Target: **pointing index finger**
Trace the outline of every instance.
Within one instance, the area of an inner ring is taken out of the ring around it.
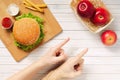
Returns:
[[[55,47],[56,51],[57,50],[64,46],[70,39],[71,38],[68,38],[66,39],[57,45]]]
[[[83,49],[80,53],[80,54],[77,55],[76,58],[77,59],[79,60],[80,59],[88,52],[88,48]]]

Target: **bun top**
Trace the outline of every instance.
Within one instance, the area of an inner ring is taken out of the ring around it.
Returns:
[[[40,35],[40,29],[39,25],[36,20],[35,20],[31,18],[23,18],[19,20],[14,23],[13,32],[14,39],[19,43],[23,45],[31,45],[35,43],[38,39]]]

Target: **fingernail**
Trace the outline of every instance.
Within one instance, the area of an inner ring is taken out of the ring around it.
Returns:
[[[79,49],[78,48],[77,53],[85,51],[88,51],[88,48],[81,48],[83,49]]]
[[[66,39],[66,40],[70,40],[70,37],[69,37],[67,38]]]
[[[83,48],[85,49],[81,49],[81,51],[88,51],[88,48]]]

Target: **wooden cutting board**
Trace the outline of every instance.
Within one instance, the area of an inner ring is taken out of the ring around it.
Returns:
[[[6,10],[8,5],[12,3],[16,3],[20,8],[20,14],[26,13],[30,13],[29,12],[33,14],[34,15],[38,16],[44,19],[45,23],[44,21],[44,30],[45,36],[41,44],[39,45],[43,44],[54,37],[62,31],[61,27],[60,26],[52,14],[48,8],[45,9],[45,13],[44,14],[38,13],[40,12],[35,12],[25,8],[22,2],[22,0],[0,0],[1,4],[0,2],[0,22],[2,18],[7,16],[12,18],[14,20],[12,21],[16,21],[14,19],[14,17],[12,17],[8,14]],[[17,62],[21,60],[30,54],[30,52],[26,52],[22,50],[15,46],[13,36],[12,38],[12,34],[11,30],[6,30],[2,29],[1,24],[0,27],[0,38],[3,42],[12,55],[13,57]],[[40,3],[44,3],[43,0],[30,0],[33,2],[37,4]]]

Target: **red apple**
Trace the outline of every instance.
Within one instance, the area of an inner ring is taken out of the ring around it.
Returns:
[[[94,24],[99,26],[104,25],[106,25],[110,20],[110,15],[108,11],[106,9],[102,8],[97,8],[95,13],[93,17],[92,16],[91,20]]]
[[[80,2],[77,6],[77,12],[80,16],[88,18],[92,17],[95,11],[95,9],[92,3],[88,0],[84,0]]]
[[[2,27],[5,29],[10,29],[11,28],[13,23],[11,19],[8,17],[4,17],[2,20]]]
[[[115,32],[111,30],[107,30],[103,32],[101,36],[101,39],[103,43],[104,44],[108,46],[111,46],[116,43],[117,39],[117,36]]]

